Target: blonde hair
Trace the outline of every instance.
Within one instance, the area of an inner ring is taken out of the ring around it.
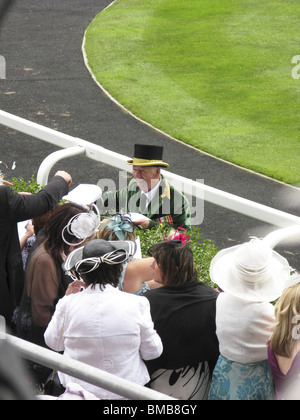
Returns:
[[[107,226],[107,224],[113,220],[114,220],[114,217],[110,218],[107,218],[102,221],[96,234],[97,235],[97,239],[114,240],[119,240],[119,239],[114,230],[114,228],[116,225],[119,226],[124,236],[124,240],[128,240],[133,241],[136,239],[136,235],[133,224],[132,225],[132,231],[122,229],[122,223],[117,224],[114,226]]]
[[[272,349],[275,354],[285,357],[290,358],[292,355],[293,350],[297,342],[298,336],[294,334],[295,328],[297,328],[297,324],[300,319],[300,283],[296,283],[285,290],[275,305],[275,323],[272,335],[269,341]]]

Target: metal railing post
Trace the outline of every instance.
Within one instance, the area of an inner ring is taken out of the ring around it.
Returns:
[[[93,366],[71,359],[63,355],[8,334],[0,334],[0,338],[6,339],[9,343],[21,357],[27,359],[77,378],[94,385],[107,390],[116,394],[132,400],[176,400],[171,397],[114,375],[102,370],[98,369]]]
[[[40,186],[45,186],[48,182],[49,173],[54,165],[59,161],[63,159],[75,156],[81,154],[85,154],[85,149],[81,146],[74,146],[54,152],[47,156],[41,164],[38,171],[37,176],[37,181]]]
[[[295,245],[300,243],[300,225],[292,225],[294,226],[290,226],[280,229],[274,231],[265,236],[264,241],[268,243],[271,248],[273,248],[277,246],[277,245],[281,243],[284,245],[288,243],[290,245]]]

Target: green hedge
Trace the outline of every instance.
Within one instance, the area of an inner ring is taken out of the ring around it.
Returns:
[[[12,189],[13,189],[15,193],[22,192],[27,192],[34,193],[38,192],[41,188],[39,184],[35,179],[35,175],[32,175],[31,179],[27,181],[22,178],[17,178],[15,177],[10,180],[11,183],[13,183]]]

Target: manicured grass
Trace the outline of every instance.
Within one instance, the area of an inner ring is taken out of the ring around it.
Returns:
[[[89,65],[98,80],[110,94],[136,115],[171,135],[202,150],[253,170],[292,184],[300,184],[300,105],[300,79],[292,78],[292,58],[300,53],[299,30],[300,0],[187,0],[117,0],[113,5],[98,15],[88,28],[86,35],[86,51]]]

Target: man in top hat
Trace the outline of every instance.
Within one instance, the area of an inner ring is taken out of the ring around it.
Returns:
[[[117,212],[122,211],[132,213],[139,213],[145,215],[140,220],[136,220],[135,223],[146,228],[151,228],[163,222],[170,223],[174,228],[181,227],[190,229],[191,225],[191,215],[189,202],[183,194],[168,182],[161,172],[162,167],[169,167],[169,164],[163,161],[163,147],[150,145],[135,144],[134,149],[134,158],[127,161],[132,167],[133,178],[126,188],[113,192],[107,192],[103,193],[102,197],[104,208],[110,203],[114,203]]]

